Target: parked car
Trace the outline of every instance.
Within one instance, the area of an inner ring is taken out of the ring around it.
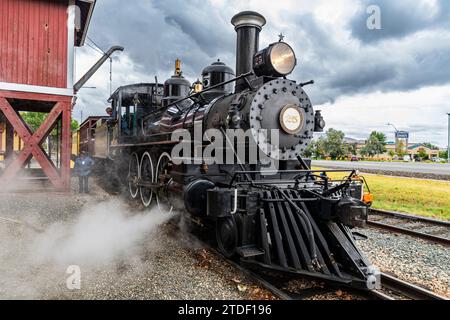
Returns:
[[[352,156],[351,158],[351,162],[358,162],[359,160],[360,159],[356,156]]]

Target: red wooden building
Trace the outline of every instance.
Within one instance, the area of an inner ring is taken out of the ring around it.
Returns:
[[[45,174],[57,190],[67,191],[70,185],[71,123],[72,102],[74,95],[74,47],[83,45],[94,8],[96,0],[0,0],[0,122],[5,122],[6,145],[4,149],[6,167],[0,174],[0,190],[21,171],[32,157],[37,161]],[[55,163],[41,146],[52,130],[59,127],[60,147],[59,162]],[[23,120],[19,111],[42,112],[49,114],[39,129],[33,132]],[[22,150],[15,156],[10,142],[15,131],[24,143]]]

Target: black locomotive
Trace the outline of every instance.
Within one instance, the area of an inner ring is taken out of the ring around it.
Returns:
[[[146,208],[154,203],[161,207],[181,209],[192,220],[205,227],[214,230],[219,250],[228,257],[234,257],[247,266],[272,270],[294,275],[305,275],[365,289],[377,289],[380,284],[379,272],[356,247],[351,228],[365,224],[368,208],[362,197],[363,182],[351,171],[341,181],[330,181],[326,172],[310,170],[310,161],[300,157],[316,131],[323,131],[325,124],[319,111],[314,112],[311,102],[302,87],[313,82],[301,84],[287,78],[296,66],[297,60],[291,47],[281,39],[259,52],[259,33],[266,22],[263,16],[255,12],[245,11],[234,16],[232,22],[237,33],[236,77],[231,68],[218,61],[202,70],[202,80],[192,84],[183,77],[178,60],[175,74],[163,84],[137,84],[119,88],[110,98],[113,114],[107,122],[96,129],[96,158],[103,158],[108,172],[126,186],[130,197],[141,200]],[[218,137],[217,132],[223,136],[222,151],[232,151],[233,163],[220,163],[205,158],[205,152]],[[228,138],[228,130],[238,130],[250,133],[243,142]],[[258,151],[256,161],[251,162],[250,147],[251,141]],[[267,169],[268,163],[278,163],[278,170]],[[242,157],[235,151],[243,145],[246,152]],[[212,130],[217,133],[215,137],[208,134]],[[277,136],[269,134],[268,130],[277,132]],[[173,152],[181,146],[184,152]]]

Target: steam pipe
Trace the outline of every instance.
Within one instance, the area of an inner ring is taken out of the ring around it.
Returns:
[[[237,34],[236,59],[236,75],[239,76],[253,71],[253,57],[259,50],[259,34],[263,27],[266,23],[266,19],[259,13],[251,11],[244,11],[237,14],[232,18],[231,22],[234,26]],[[247,87],[246,79],[239,79],[236,84],[236,92],[240,92]]]
[[[75,92],[78,92],[84,85],[96,72],[111,55],[116,51],[124,51],[124,48],[120,46],[113,46],[99,59],[73,87]]]

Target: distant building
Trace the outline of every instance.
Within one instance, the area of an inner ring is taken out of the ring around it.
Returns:
[[[406,155],[412,160],[413,159],[419,158],[419,154],[423,151],[427,155],[429,159],[439,156],[439,149],[432,149],[428,147],[422,143],[409,143],[409,144],[405,152],[402,152]],[[386,145],[386,152],[376,157],[377,159],[390,160],[394,158],[398,157],[398,145],[394,141],[389,141]]]
[[[388,154],[392,153],[396,154],[397,152],[398,147],[396,143],[397,142],[389,141],[386,144],[386,155],[390,155]]]
[[[425,153],[427,154],[429,159],[430,159],[434,157],[439,157],[439,149],[432,149],[420,143],[415,143],[417,144],[409,144],[408,149],[408,153],[412,159],[418,158],[420,153]]]
[[[404,141],[395,140],[397,141],[388,141],[386,144],[386,152],[382,154],[378,155],[373,158],[383,160],[391,160],[394,158],[398,157],[399,150],[403,151],[403,154],[408,155],[410,159],[414,159],[418,158],[421,151],[427,155],[429,159],[439,156],[440,149],[432,149],[427,146],[423,143],[409,143],[408,146],[403,146]],[[348,156],[355,155],[352,150],[356,148],[356,156],[361,156],[361,149],[365,146],[366,142],[365,140],[361,140],[345,137],[344,140],[344,144],[349,148],[349,152]]]
[[[344,139],[344,143],[348,148],[350,151],[348,156],[359,155],[361,150],[365,145],[366,144],[366,140],[361,140],[348,137],[345,137]],[[355,148],[356,150],[356,154],[353,154],[352,150]]]

